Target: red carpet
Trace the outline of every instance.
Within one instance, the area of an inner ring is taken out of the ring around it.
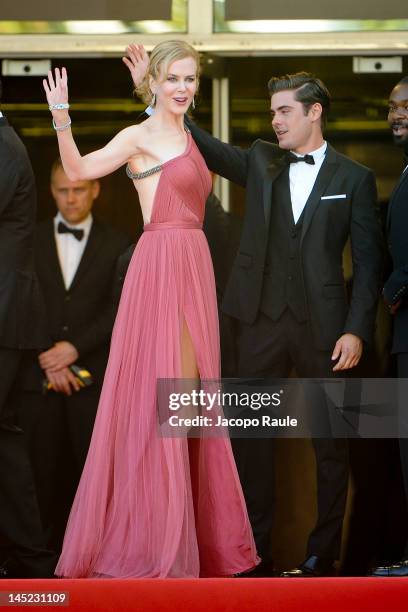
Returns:
[[[21,592],[69,592],[69,602],[68,607],[40,604],[41,609],[98,612],[126,611],[151,612],[165,611],[188,612],[242,612],[299,612],[379,612],[405,610],[408,605],[408,579],[334,578],[320,579],[222,579],[180,580],[133,580],[2,580],[0,584],[1,592],[0,608],[4,606],[4,591]],[[19,604],[12,609],[24,609]]]

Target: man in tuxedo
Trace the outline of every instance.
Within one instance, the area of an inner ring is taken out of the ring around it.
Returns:
[[[93,217],[92,208],[100,190],[99,181],[69,181],[59,158],[53,165],[51,173],[51,191],[58,210],[55,218],[46,220],[37,226],[35,264],[46,307],[49,347],[27,365],[24,380],[24,400],[19,411],[19,421],[26,434],[31,455],[43,523],[55,546],[59,546],[61,533],[87,454],[109,351],[109,344],[115,316],[114,285],[117,260],[130,244],[130,239],[117,230],[107,226]],[[82,389],[70,368],[73,364],[90,371],[94,383]],[[62,486],[67,499],[62,508],[55,505],[63,498]],[[42,393],[45,380],[50,388],[46,393]]]
[[[33,477],[22,432],[15,424],[15,397],[24,357],[46,346],[46,337],[39,289],[34,269],[33,246],[36,200],[35,181],[30,161],[23,143],[0,111],[0,286],[1,290],[0,311],[0,537],[7,550],[7,560],[1,558],[0,577],[48,577],[53,575],[55,556],[46,549],[37,500],[35,494]]]
[[[367,168],[338,153],[323,139],[323,130],[330,104],[330,94],[322,82],[306,72],[271,79],[268,85],[271,98],[272,127],[277,137],[279,146],[257,139],[247,151],[222,143],[194,125],[190,125],[193,136],[211,170],[246,188],[246,210],[240,246],[225,293],[223,310],[239,321],[238,352],[238,376],[286,378],[294,367],[298,376],[307,378],[343,375],[359,363],[364,345],[372,340],[382,263],[382,235],[376,211],[376,187],[373,173]],[[309,577],[329,575],[334,572],[333,563],[339,556],[348,480],[347,444],[344,439],[314,438],[313,442],[317,467],[317,522],[309,537],[306,558],[297,568],[282,573],[286,577]],[[270,549],[274,492],[272,441],[267,439],[235,440],[234,449],[258,551],[264,562],[257,574],[270,572]],[[351,297],[348,302],[342,265],[342,256],[347,239],[351,239],[353,282]]]
[[[405,156],[402,172],[390,198],[387,217],[387,240],[393,268],[392,272],[384,286],[383,295],[391,313],[394,317],[394,322],[392,352],[397,356],[398,377],[408,379],[408,158],[408,77],[404,77],[392,90],[389,100],[388,120],[392,131],[395,144],[403,149]],[[408,576],[408,544],[407,542],[402,561],[393,565],[377,567],[372,572],[374,576]],[[401,437],[399,441],[402,470],[407,498],[408,498],[408,437]],[[407,396],[401,398],[400,412],[401,430],[401,436],[408,436],[406,403]]]

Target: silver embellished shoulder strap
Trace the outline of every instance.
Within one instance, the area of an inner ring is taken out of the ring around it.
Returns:
[[[143,179],[152,175],[162,170],[162,164],[156,166],[148,170],[141,172],[134,172],[130,169],[129,164],[127,164],[126,169],[126,173],[129,178],[133,180],[138,180]]]

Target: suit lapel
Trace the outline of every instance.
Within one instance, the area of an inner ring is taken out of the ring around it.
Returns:
[[[263,189],[263,202],[265,222],[266,234],[268,231],[271,213],[273,183],[281,173],[287,166],[287,165],[284,159],[285,154],[283,151],[282,156],[275,158],[268,167],[264,178]]]
[[[44,249],[44,252],[49,254],[46,265],[59,291],[65,292],[66,291],[58,254],[57,246],[55,238],[54,221],[55,220],[51,219],[47,223],[47,227],[43,237],[44,243],[43,245],[38,245],[37,248]]]
[[[392,192],[390,197],[389,202],[387,213],[387,218],[386,225],[387,229],[389,228],[391,216],[391,211],[397,195],[399,191],[403,184],[407,181],[408,175],[408,168],[407,170],[401,174],[399,181],[396,184]]]
[[[312,220],[313,216],[321,202],[321,197],[325,192],[333,176],[338,168],[339,164],[337,159],[337,155],[334,149],[328,144],[325,159],[321,167],[309,197],[305,206],[305,211],[302,229],[301,244]]]
[[[103,238],[103,233],[97,221],[94,218],[91,228],[85,249],[70,287],[69,288],[70,290],[77,286],[88,267],[95,261],[94,258],[95,251],[98,249]]]

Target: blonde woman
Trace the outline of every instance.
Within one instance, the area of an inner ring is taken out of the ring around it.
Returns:
[[[142,124],[128,127],[115,136],[105,147],[86,156],[81,156],[72,137],[68,112],[68,91],[66,69],[51,71],[44,83],[65,171],[71,180],[96,179],[124,166],[138,193],[145,225],[128,270],[112,338],[111,351],[89,453],[68,523],[62,554],[56,570],[57,575],[68,577],[178,577],[223,576],[250,570],[258,560],[229,440],[225,437],[189,440],[184,437],[163,438],[159,436],[156,403],[156,382],[158,378],[217,378],[220,373],[218,325],[214,278],[208,247],[201,228],[206,200],[211,188],[210,175],[198,150],[184,126],[184,115],[192,103],[198,86],[199,60],[197,52],[185,42],[171,41],[157,45],[151,55],[148,74],[141,92],[155,108],[155,115]]]

